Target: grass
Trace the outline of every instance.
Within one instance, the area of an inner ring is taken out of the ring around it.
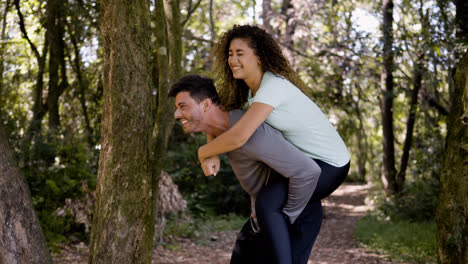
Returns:
[[[392,221],[381,220],[374,216],[366,216],[359,221],[354,231],[354,235],[358,241],[371,250],[388,255],[392,260],[416,263],[436,263],[436,225],[434,221],[426,222]]]
[[[197,243],[206,244],[210,239],[212,234],[218,231],[223,231],[240,229],[247,219],[247,217],[233,214],[226,215],[214,217],[215,216],[206,216],[205,218],[185,219],[176,218],[172,219],[168,219],[167,224],[164,230],[164,237],[180,237],[192,239]]]

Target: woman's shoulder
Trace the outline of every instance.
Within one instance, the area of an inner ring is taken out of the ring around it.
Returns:
[[[282,88],[282,89],[290,87],[295,87],[289,80],[284,77],[280,75],[277,75],[269,71],[266,71],[264,74],[261,84],[261,86],[272,86],[272,85],[278,88]]]

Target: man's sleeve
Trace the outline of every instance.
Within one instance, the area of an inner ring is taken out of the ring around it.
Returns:
[[[289,178],[288,197],[286,204],[282,211],[288,216],[291,223],[294,223],[305,207],[310,199],[316,187],[321,171],[317,163],[311,158],[307,156],[295,146],[286,140],[281,133],[264,122],[251,137],[243,147],[244,151],[248,152],[253,157],[263,162],[283,176]]]

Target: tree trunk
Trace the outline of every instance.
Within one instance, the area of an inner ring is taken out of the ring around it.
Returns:
[[[151,55],[150,2],[146,0],[131,1],[111,0],[102,0],[101,5],[101,29],[104,59],[104,86],[101,147],[97,184],[96,199],[90,243],[89,263],[151,263],[152,241],[154,230],[154,211],[150,158],[151,120]]]
[[[273,14],[273,12],[271,6],[271,0],[263,0],[262,5],[263,10],[262,13],[263,26],[268,33],[273,34],[274,34],[273,29],[270,22],[272,18]]]
[[[456,38],[460,41],[466,43],[464,44],[468,43],[468,22],[467,24],[468,18],[468,2],[465,0],[455,0],[456,10],[456,21],[457,27]]]
[[[291,65],[294,61],[293,55],[291,51],[294,50],[294,44],[293,37],[297,26],[297,22],[295,16],[295,11],[294,7],[291,2],[291,0],[283,0],[281,11],[282,16],[283,15],[285,23],[285,35],[280,39],[283,39],[283,43],[287,48],[283,50],[283,53]]]
[[[393,19],[393,4],[392,0],[383,0],[383,45],[383,67],[381,77],[381,87],[382,91],[381,106],[383,137],[382,136],[383,149],[382,180],[384,188],[387,193],[395,193],[396,189],[396,183],[395,178],[396,174],[394,152],[393,116],[393,99],[394,95],[393,84],[393,66],[394,68],[392,44],[393,46],[393,33],[392,29]]]
[[[403,148],[403,153],[401,158],[400,169],[397,176],[397,192],[401,192],[403,188],[405,180],[406,171],[408,163],[409,158],[409,154],[412,143],[413,134],[414,126],[416,120],[416,116],[418,96],[422,83],[423,71],[421,63],[418,63],[415,68],[415,71],[413,81],[413,89],[411,97],[409,117],[407,122],[405,140]]]
[[[64,50],[65,43],[63,39],[64,35],[64,8],[65,10],[64,2],[60,0],[49,0],[47,3],[47,37],[50,42],[49,51],[49,87],[47,101],[47,105],[49,113],[49,129],[56,129],[60,128],[59,102],[59,98],[68,85],[66,70]]]
[[[94,140],[94,133],[91,127],[90,120],[87,107],[85,95],[88,87],[88,81],[82,72],[81,59],[80,50],[77,41],[76,30],[73,29],[73,25],[68,24],[67,22],[67,26],[69,30],[70,37],[73,47],[73,51],[75,55],[74,58],[74,67],[79,87],[79,97],[80,103],[84,118],[87,137],[88,143],[88,147],[91,148],[95,145]],[[77,19],[71,18],[75,21]]]
[[[468,263],[468,52],[466,52],[463,58],[455,70],[454,77],[455,89],[450,113],[448,117],[447,132],[445,151],[442,165],[440,181],[441,185],[436,216],[437,222],[438,259],[439,263]]]
[[[368,154],[367,153],[369,149],[367,141],[367,136],[365,131],[363,117],[360,108],[359,103],[358,101],[354,107],[359,124],[359,125],[357,133],[357,141],[358,147],[357,151],[358,161],[357,160],[358,166],[359,180],[365,181],[366,179],[366,166],[365,166],[368,158]]]
[[[159,77],[158,98],[158,107],[156,117],[156,123],[153,130],[152,151],[151,161],[152,159],[153,192],[157,193],[157,185],[163,167],[163,163],[170,133],[172,129],[174,122],[173,114],[174,110],[174,99],[168,97],[168,91],[171,84],[179,79],[182,73],[182,47],[179,5],[179,0],[157,0],[155,3],[156,17],[156,33],[158,52],[157,56],[158,60]]]
[[[6,136],[2,126],[0,126],[0,226],[0,263],[11,264],[33,264],[52,263],[45,239],[42,232],[38,219],[33,208],[29,188],[14,159],[12,151],[10,150]]]
[[[5,44],[1,43],[0,44],[0,105],[3,105],[3,101],[2,101],[4,97],[3,94],[3,80],[4,64],[4,60]],[[4,5],[4,9],[3,11],[1,23],[2,27],[1,26],[0,40],[3,42],[6,38],[6,33],[7,15],[11,4],[11,0],[7,0]]]

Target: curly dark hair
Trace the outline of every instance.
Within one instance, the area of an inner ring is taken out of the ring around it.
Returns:
[[[304,94],[308,95],[307,88],[305,84],[301,81],[299,77],[291,67],[282,52],[279,46],[272,36],[263,29],[254,25],[234,25],[232,29],[224,33],[213,48],[213,52],[216,58],[214,66],[219,94],[222,105],[226,110],[239,109],[247,102],[248,92],[249,88],[243,80],[234,79],[233,75],[228,63],[229,51],[229,47],[232,40],[238,38],[246,40],[249,46],[260,59],[261,67],[263,72],[269,71],[276,75],[282,76],[287,79],[301,90]]]

